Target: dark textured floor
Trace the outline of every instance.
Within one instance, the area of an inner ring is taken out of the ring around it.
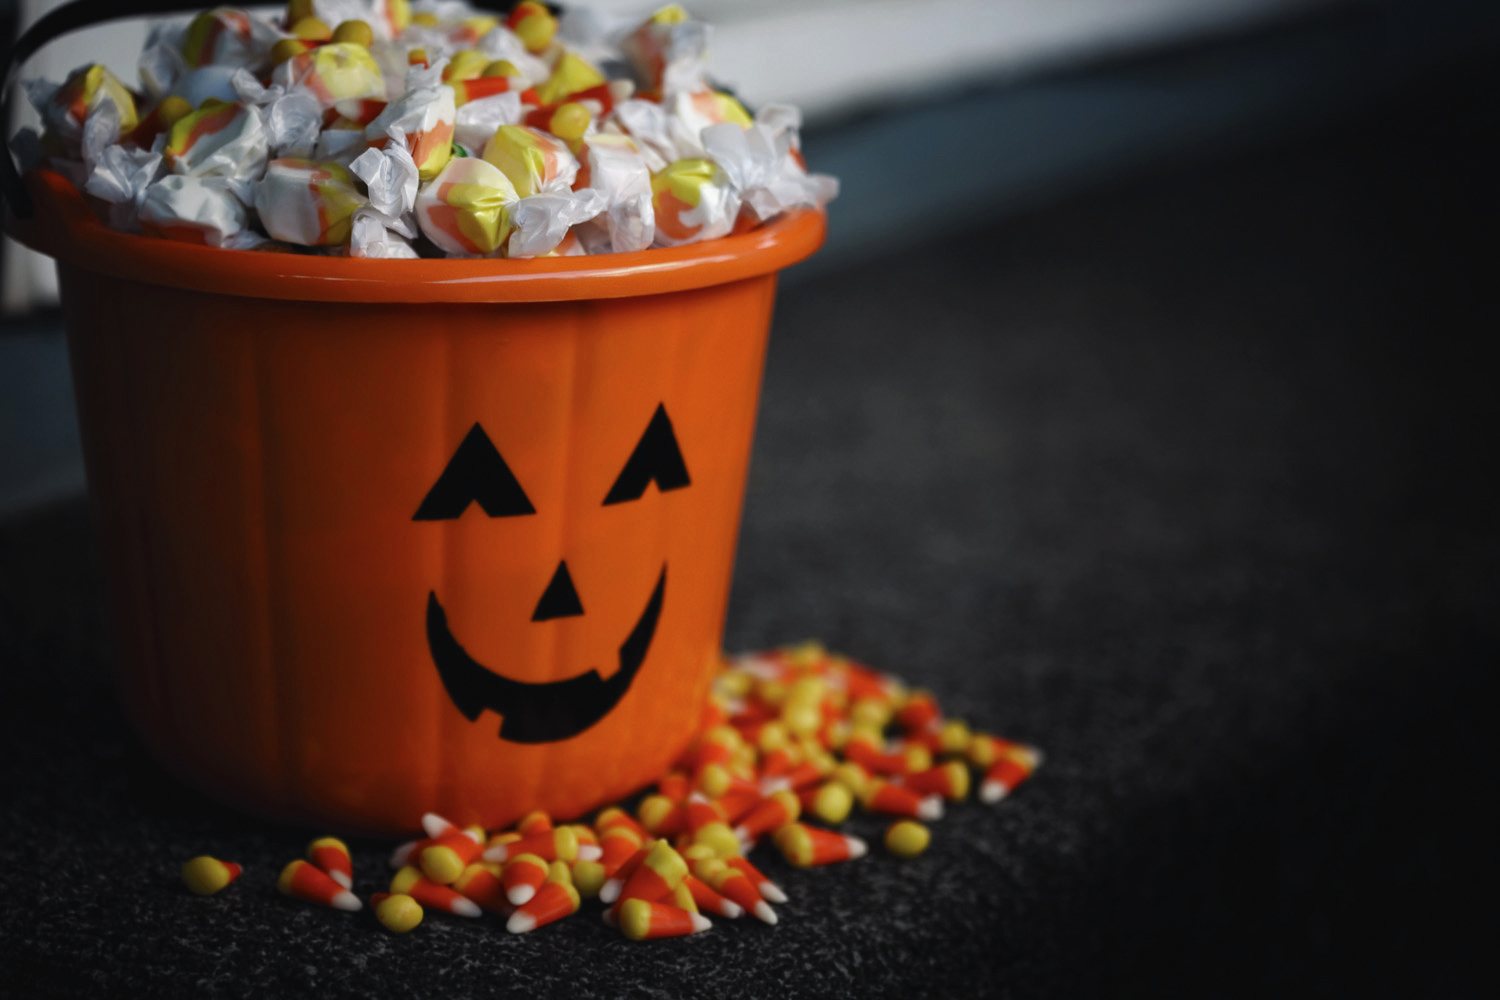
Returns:
[[[843,995],[1477,995],[1480,934],[1462,905],[1492,839],[1474,816],[1494,781],[1480,775],[1491,703],[1480,694],[1497,658],[1493,454],[1489,357],[1470,345],[1498,329],[1479,292],[1493,283],[1492,171],[1468,151],[1495,118],[1431,104],[1427,93],[1371,119],[1233,162],[1167,174],[796,288],[779,305],[728,638],[737,649],[812,635],[934,687],[953,708],[1050,752],[1037,780],[1000,808],[955,808],[924,859],[780,875],[794,897],[777,928],[725,922],[700,939],[632,947],[589,917],[522,938],[440,917],[406,939],[389,937],[368,918],[313,910],[277,898],[270,884],[308,834],[242,821],[164,780],[132,743],[105,692],[96,556],[79,506],[0,526],[0,992],[8,995],[835,996]],[[220,899],[193,899],[174,880],[177,864],[204,849],[244,861],[249,874]],[[367,889],[382,876],[377,844],[358,844],[358,880]]]

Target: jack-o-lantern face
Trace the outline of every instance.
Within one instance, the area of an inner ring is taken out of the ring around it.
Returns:
[[[521,744],[567,740],[587,730],[607,715],[628,691],[650,650],[665,599],[668,566],[663,560],[653,588],[628,635],[610,640],[618,643],[618,668],[606,681],[595,668],[560,681],[537,683],[520,682],[474,660],[455,636],[436,591],[429,591],[426,615],[427,641],[437,673],[455,707],[472,723],[487,709],[501,715],[500,738]],[[537,513],[521,484],[480,423],[473,425],[412,517],[417,521],[455,520],[475,505],[490,518],[518,517]],[[663,492],[690,486],[690,476],[665,406],[660,404],[602,500],[603,507],[640,500],[653,482]],[[532,623],[586,615],[585,608],[564,559],[557,565],[530,614]],[[499,613],[524,613],[524,609],[502,609]]]

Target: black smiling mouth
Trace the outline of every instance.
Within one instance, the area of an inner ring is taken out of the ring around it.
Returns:
[[[486,708],[502,716],[499,738],[519,743],[543,743],[569,739],[590,728],[611,711],[629,689],[649,650],[661,614],[666,577],[665,562],[648,602],[618,652],[619,668],[607,681],[596,670],[551,683],[525,683],[497,674],[471,657],[453,635],[435,592],[430,591],[425,625],[430,651],[441,679],[455,707],[472,723]]]

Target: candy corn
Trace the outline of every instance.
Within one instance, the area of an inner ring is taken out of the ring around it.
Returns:
[[[739,918],[744,912],[744,908],[721,894],[694,875],[690,874],[685,877],[683,885],[687,888],[698,910],[708,912],[731,919]]]
[[[711,922],[700,914],[692,913],[673,905],[633,898],[625,901],[619,912],[617,922],[620,929],[626,937],[637,941],[684,936],[703,932],[712,927]]]
[[[891,853],[904,858],[913,858],[925,851],[931,841],[931,834],[927,827],[912,820],[901,820],[892,824],[887,830],[884,836],[884,844]]]
[[[746,876],[764,899],[772,903],[780,904],[787,902],[788,898],[782,888],[767,877],[747,859],[743,857],[726,858],[726,864],[731,868],[737,870]]]
[[[391,881],[390,888],[391,893],[405,893],[426,908],[440,910],[457,916],[477,918],[482,912],[478,904],[463,895],[452,887],[435,883],[424,877],[418,868],[407,866],[398,871]]]
[[[289,863],[283,870],[278,880],[278,890],[284,894],[304,901],[347,911],[358,911],[363,906],[358,898],[336,882],[326,873],[306,861],[296,860]]]
[[[624,899],[660,899],[670,894],[686,875],[689,868],[684,859],[666,841],[657,841],[647,852],[639,865],[624,883],[620,891],[620,897]]]
[[[1000,757],[986,772],[979,794],[980,801],[987,803],[995,803],[1006,797],[1032,774],[1040,763],[1041,755],[1030,747],[1017,747]]]
[[[578,837],[571,828],[563,827],[532,834],[504,844],[492,845],[482,853],[486,860],[503,862],[522,854],[531,854],[545,861],[561,860],[570,862],[578,856]]]
[[[867,852],[867,845],[859,838],[800,824],[793,824],[780,829],[775,836],[775,844],[787,861],[795,867],[805,868],[862,858]]]
[[[861,798],[863,806],[869,811],[886,815],[903,816],[928,820],[939,820],[943,815],[942,799],[937,795],[924,796],[911,788],[877,779],[872,781]]]
[[[233,862],[225,862],[206,855],[192,858],[181,867],[181,878],[191,892],[198,895],[211,895],[220,891],[239,878],[242,873],[242,866]]]
[[[736,835],[745,842],[752,843],[764,834],[774,831],[796,820],[800,814],[801,805],[796,794],[789,789],[783,789],[765,798],[744,817],[735,828]]]
[[[512,904],[519,906],[529,901],[547,878],[549,870],[548,863],[536,855],[522,853],[506,862],[502,878],[507,897]]]
[[[310,842],[308,849],[308,855],[313,864],[326,873],[343,888],[348,889],[352,887],[352,862],[348,846],[341,840],[334,837],[323,837]]]
[[[581,905],[580,894],[571,883],[548,881],[541,888],[526,904],[519,907],[507,920],[506,928],[510,933],[519,934],[526,933],[575,913]]]
[[[401,934],[409,932],[421,923],[423,912],[421,905],[409,895],[398,893],[376,893],[370,898],[376,915],[380,923],[393,933]]]
[[[453,884],[453,889],[488,912],[507,917],[514,909],[514,905],[510,900],[501,877],[483,863],[476,863],[468,866]]]

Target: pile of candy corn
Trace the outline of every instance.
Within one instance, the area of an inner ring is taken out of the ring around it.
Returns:
[[[795,868],[857,860],[869,850],[863,840],[836,830],[856,807],[894,819],[883,840],[889,853],[912,858],[927,849],[931,835],[926,823],[942,818],[945,803],[967,799],[976,772],[981,802],[997,803],[1029,777],[1042,761],[1037,749],[972,730],[965,721],[944,716],[934,696],[810,644],[732,659],[718,676],[698,734],[671,772],[630,813],[615,805],[601,810],[592,823],[555,824],[545,813],[530,813],[512,829],[491,835],[479,826],[461,828],[430,812],[421,819],[426,837],[400,845],[392,854],[390,891],[371,896],[379,922],[396,933],[411,931],[429,909],[459,917],[501,916],[511,933],[526,933],[577,913],[586,898],[600,901],[604,919],[631,940],[684,936],[709,929],[711,916],[733,919],[748,915],[772,925],[787,894],[747,858],[768,842]],[[336,838],[322,837],[282,871],[278,886],[288,896],[339,909],[358,910],[348,848]],[[215,893],[239,877],[240,866],[201,856],[183,866],[184,882],[199,894]]]

